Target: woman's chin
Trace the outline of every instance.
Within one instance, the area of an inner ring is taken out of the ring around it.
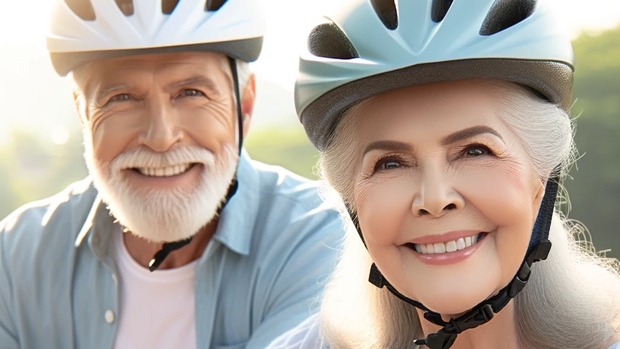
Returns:
[[[436,289],[433,291],[439,291],[432,294],[425,295],[421,295],[418,298],[421,303],[432,311],[441,314],[446,321],[451,318],[455,318],[475,307],[488,298],[488,293],[477,291],[479,292],[454,292],[454,289],[444,292]]]
[[[437,304],[437,307],[427,306],[431,311],[441,314],[444,319],[444,321],[448,321],[450,319],[456,318],[473,308],[481,302],[477,302],[469,303],[466,305],[463,303],[449,302],[455,304]]]

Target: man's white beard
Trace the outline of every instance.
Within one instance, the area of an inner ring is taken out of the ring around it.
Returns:
[[[225,145],[217,156],[202,147],[179,147],[165,153],[156,153],[142,148],[122,153],[110,163],[94,162],[91,136],[85,130],[85,157],[88,170],[101,197],[114,217],[133,234],[152,242],[172,242],[186,239],[194,235],[217,215],[236,170],[238,157],[236,150],[231,145]],[[139,189],[131,185],[123,173],[123,168],[151,167],[164,167],[187,163],[200,163],[203,167],[199,184],[194,188],[156,189]]]

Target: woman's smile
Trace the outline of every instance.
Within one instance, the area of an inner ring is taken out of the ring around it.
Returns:
[[[475,252],[484,239],[489,233],[485,232],[467,231],[457,231],[439,235],[431,235],[416,239],[411,242],[405,244],[404,246],[414,251],[419,259],[423,262],[430,265],[444,265],[457,263],[462,261],[467,258]]]

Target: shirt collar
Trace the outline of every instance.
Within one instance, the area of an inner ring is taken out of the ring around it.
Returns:
[[[238,190],[225,206],[220,215],[217,229],[214,238],[221,242],[230,249],[240,254],[245,255],[249,255],[252,238],[254,222],[258,211],[259,189],[260,184],[258,171],[252,166],[250,158],[247,153],[243,151],[238,167],[237,172]]]
[[[253,230],[253,225],[258,209],[259,175],[256,169],[252,166],[250,157],[244,150],[240,158],[237,172],[238,190],[225,206],[220,215],[217,229],[214,238],[222,243],[235,252],[245,255],[249,254]],[[109,231],[102,225],[113,223],[108,211],[100,196],[97,195],[74,243],[75,247],[79,247],[90,232],[94,232],[89,239],[89,244],[99,245],[99,240],[108,236],[98,237],[102,231]],[[98,229],[93,229],[96,224]]]

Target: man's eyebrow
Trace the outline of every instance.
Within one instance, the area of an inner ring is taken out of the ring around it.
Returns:
[[[449,145],[465,139],[467,139],[478,135],[487,133],[495,136],[503,141],[503,139],[500,134],[493,129],[487,126],[479,125],[480,126],[475,126],[464,129],[453,133],[445,137],[441,142],[442,145]]]
[[[212,91],[216,91],[216,92],[220,91],[220,87],[213,79],[206,77],[202,75],[197,75],[186,79],[174,82],[167,86],[172,89],[177,88],[184,86],[201,86],[206,88]]]
[[[118,84],[114,84],[106,86],[96,91],[95,100],[95,101],[99,102],[101,101],[111,94],[115,92],[129,89],[129,85],[124,83],[120,83]]]
[[[395,141],[383,140],[379,140],[381,141],[376,141],[369,144],[365,147],[363,153],[363,157],[367,153],[373,150],[401,151],[410,151],[413,149],[411,145],[403,142]]]

